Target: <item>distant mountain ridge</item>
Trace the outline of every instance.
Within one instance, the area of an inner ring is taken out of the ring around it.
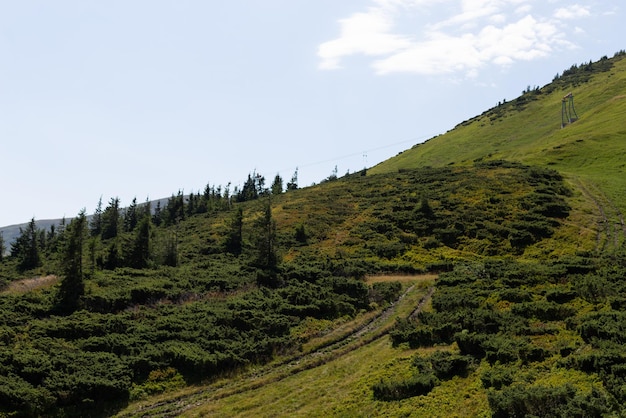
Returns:
[[[9,253],[11,248],[11,244],[20,236],[20,228],[23,229],[28,225],[30,221],[23,223],[0,227],[0,233],[4,240],[5,250],[5,254]],[[41,220],[35,219],[35,222],[37,229],[42,229],[48,231],[54,224],[55,228],[61,225],[64,219],[67,224],[73,219],[71,218],[58,218],[56,219],[49,219]],[[158,202],[163,207],[166,205],[169,198],[161,198],[149,202],[151,205],[153,212]],[[88,215],[86,219],[90,220],[93,215]],[[145,202],[137,204],[141,207]],[[125,209],[127,208],[121,208],[121,214]]]
[[[23,229],[27,226],[29,222],[19,224],[2,227],[0,227],[0,233],[4,239],[5,249],[5,253],[9,253],[11,248],[11,244],[19,237],[20,233],[20,228]],[[38,229],[49,230],[52,225],[58,227],[61,223],[63,219],[49,219],[47,220],[35,220],[36,225]],[[67,221],[69,222],[69,218]]]

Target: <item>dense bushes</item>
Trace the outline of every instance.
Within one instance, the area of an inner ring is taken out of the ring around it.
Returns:
[[[571,383],[566,385],[553,387],[536,385],[529,386],[515,385],[506,388],[501,391],[490,391],[487,396],[494,418],[523,417],[527,416],[550,417],[602,417],[611,411],[613,406],[605,394],[595,390],[586,396],[578,392]]]
[[[444,351],[438,351],[427,357],[415,356],[413,362],[414,373],[409,378],[398,380],[381,380],[372,387],[374,398],[383,401],[392,401],[427,394],[442,381],[450,379],[456,376],[465,376],[473,364],[473,359],[469,356],[460,355]]]
[[[561,262],[523,265],[512,261],[488,261],[481,265],[474,264],[458,265],[453,271],[440,275],[432,301],[433,310],[420,313],[416,319],[399,319],[390,334],[394,345],[407,344],[411,347],[428,347],[451,344],[452,352],[439,351],[429,357],[428,367],[421,367],[421,373],[430,373],[441,381],[471,367],[472,363],[481,362],[481,382],[488,391],[489,404],[494,416],[604,416],[621,412],[626,398],[626,356],[623,351],[626,332],[626,313],[619,294],[624,290],[623,278],[626,273],[623,259],[616,255],[609,260],[565,259]],[[566,373],[578,373],[575,378],[562,377]],[[393,387],[392,382],[385,382],[386,387]]]
[[[21,411],[28,415],[70,414],[79,407],[87,411],[156,390],[213,377],[251,363],[267,361],[278,352],[293,350],[300,342],[290,331],[304,318],[334,319],[393,302],[402,291],[399,283],[378,283],[369,288],[362,279],[368,274],[383,272],[417,273],[428,269],[442,273],[430,312],[423,312],[415,319],[400,320],[391,334],[393,343],[418,347],[457,343],[461,352],[432,355],[407,382],[386,382],[376,389],[380,399],[395,399],[427,392],[439,382],[470,371],[477,358],[504,363],[540,361],[553,353],[528,341],[537,321],[572,318],[569,304],[582,298],[599,300],[616,294],[600,294],[594,280],[569,294],[553,289],[545,297],[531,288],[546,281],[559,282],[550,266],[520,266],[497,260],[455,267],[451,254],[510,256],[552,235],[569,210],[563,198],[569,193],[557,172],[504,162],[491,162],[467,168],[426,168],[372,177],[358,175],[324,184],[314,190],[299,190],[296,200],[281,195],[272,200],[271,239],[274,261],[270,269],[258,267],[259,238],[268,231],[257,224],[269,206],[249,199],[232,209],[231,202],[209,188],[203,197],[172,196],[162,214],[135,224],[130,207],[116,231],[109,231],[119,220],[114,207],[102,214],[106,235],[90,224],[91,244],[84,249],[85,287],[79,310],[62,317],[52,315],[56,289],[0,297],[0,373],[7,378],[0,383],[0,414]],[[44,269],[55,270],[58,258],[51,248],[44,255]],[[592,322],[584,326],[572,320],[571,329],[587,329],[591,339]],[[3,282],[15,260],[1,266]],[[572,263],[574,269],[585,265]]]
[[[153,393],[159,387],[167,388],[216,376],[248,364],[268,361],[278,352],[294,349],[296,342],[290,331],[304,317],[333,319],[369,308],[371,302],[390,301],[397,297],[401,289],[398,283],[379,284],[374,288],[355,278],[331,276],[329,271],[294,266],[284,277],[285,285],[278,289],[259,288],[242,291],[237,295],[191,292],[207,283],[201,277],[187,278],[183,270],[164,270],[162,276],[146,271],[127,269],[113,272],[118,282],[116,292],[100,294],[101,305],[95,307],[96,295],[92,293],[85,297],[93,311],[81,310],[65,316],[51,316],[42,302],[47,298],[33,294],[1,297],[7,314],[0,319],[0,373],[7,378],[0,383],[0,414],[22,411],[29,416],[36,415],[73,414],[79,407],[83,412],[125,402],[131,396]],[[167,382],[157,384],[155,374],[159,370],[170,370]],[[163,276],[174,276],[178,271],[182,280],[163,280]],[[99,276],[98,282],[104,286],[108,279]]]

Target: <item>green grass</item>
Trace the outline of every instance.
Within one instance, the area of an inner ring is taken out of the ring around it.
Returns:
[[[414,147],[370,169],[367,174],[377,174],[411,168],[429,166],[469,165],[478,160],[503,159],[522,162],[526,164],[549,166],[574,179],[580,179],[593,184],[622,211],[626,211],[626,128],[623,121],[626,116],[626,60],[620,57],[612,60],[615,64],[609,71],[595,73],[587,83],[563,86],[557,84],[545,86],[538,93],[532,92],[463,123],[446,133]],[[579,120],[561,130],[561,100],[569,91],[574,94],[575,105]],[[516,101],[527,97],[532,100],[519,107]]]
[[[430,348],[417,350],[406,348],[392,348],[388,337],[383,337],[320,366],[252,390],[204,403],[185,412],[182,416],[196,417],[203,416],[238,417],[248,416],[263,417],[321,417],[334,416],[349,417],[372,416],[389,416],[470,417],[489,416],[486,392],[481,385],[478,373],[473,373],[466,378],[455,378],[440,385],[431,394],[395,402],[376,401],[372,395],[372,386],[382,379],[392,379],[411,376],[412,370],[412,359],[416,354],[432,352]],[[417,290],[408,294],[399,307],[398,315],[407,316],[424,293],[425,280],[417,280]],[[451,348],[442,346],[445,351]]]
[[[472,417],[489,416],[486,392],[481,386],[477,376],[473,375],[466,379],[454,379],[435,389],[431,394],[396,402],[374,401],[371,387],[381,379],[410,375],[412,357],[420,350],[400,349],[392,348],[388,338],[375,341],[349,354],[327,364],[253,391],[211,402],[187,412],[182,416],[196,417],[202,416],[241,417],[245,416],[266,417],[341,417],[386,416]]]
[[[577,268],[577,257],[616,251],[626,242],[622,213],[626,211],[626,129],[623,124],[626,114],[626,60],[620,57],[594,64],[591,71],[561,77],[558,81],[486,112],[367,171],[368,177],[343,179],[279,196],[274,202],[279,232],[287,264],[307,259],[352,260],[379,272],[400,271],[408,265],[417,271],[457,263],[479,263],[487,256],[528,261],[547,260],[571,260],[571,268]],[[465,376],[443,381],[427,395],[391,402],[375,401],[371,387],[382,380],[409,378],[413,372],[411,364],[415,355],[427,356],[435,350],[459,350],[456,344],[415,349],[392,348],[388,337],[374,340],[327,363],[242,392],[204,402],[185,412],[185,416],[426,416],[433,417],[490,416],[489,389],[484,388],[480,377],[501,366],[482,360]],[[552,234],[516,252],[505,240],[492,247],[497,234],[482,240],[470,234],[449,245],[439,245],[444,236],[425,236],[388,227],[383,220],[403,223],[402,210],[419,206],[420,199],[426,198],[434,211],[454,229],[455,218],[467,228],[474,221],[481,232],[498,230],[497,226],[528,216],[518,212],[526,197],[534,192],[508,168],[486,169],[479,164],[497,159],[550,168],[562,174],[572,193],[566,199],[571,209],[567,218],[560,219]],[[592,386],[603,387],[596,374],[559,366],[559,350],[564,347],[586,348],[576,330],[567,329],[564,322],[529,318],[529,329],[547,331],[527,337],[529,342],[553,354],[540,363],[506,365],[517,372],[514,382],[525,387],[558,387],[571,382],[579,393],[587,394]],[[295,331],[314,338],[307,340],[304,351],[323,345],[356,322],[311,320]],[[551,292],[568,290],[573,277],[561,277],[549,283],[510,288],[515,292],[529,291],[537,305],[529,304],[528,309],[542,308],[541,300]],[[573,92],[579,120],[561,129],[561,100],[568,93]],[[577,298],[569,303],[579,319],[592,312],[606,310],[608,305]],[[516,303],[501,299],[489,289],[485,303],[499,312],[508,312]],[[294,245],[291,233],[299,225],[305,225],[310,241],[304,246]],[[418,301],[413,293],[399,309],[406,317]],[[397,253],[384,253],[401,242],[405,246]]]
[[[459,353],[460,348],[438,323],[425,324],[443,335],[436,346],[409,349],[410,339],[393,349],[384,332],[407,331],[385,315],[383,324],[356,341],[347,336],[378,318],[393,280],[401,282],[395,291],[417,284],[394,309],[396,317],[407,318],[416,307],[439,272],[453,272],[425,306],[434,319],[456,303],[482,305],[481,318],[511,313],[523,317],[524,327],[486,342],[504,350],[511,341],[543,349],[551,356],[538,363],[510,363],[505,367],[519,371],[515,384],[550,396],[572,381],[581,395],[612,380],[588,371],[587,354],[602,359],[606,348],[583,333],[595,328],[616,340],[614,330],[622,326],[620,312],[626,308],[616,256],[625,243],[626,166],[626,60],[620,58],[601,62],[488,111],[367,171],[271,197],[272,215],[277,227],[275,244],[280,260],[276,289],[259,288],[255,261],[258,223],[267,199],[235,203],[243,209],[243,254],[236,256],[223,251],[233,212],[228,207],[187,216],[178,224],[155,228],[151,268],[105,270],[86,260],[84,310],[59,318],[52,309],[56,287],[10,290],[58,270],[58,254],[49,249],[40,268],[17,274],[15,259],[0,263],[0,286],[10,289],[0,294],[0,366],[9,380],[0,390],[14,412],[28,404],[34,413],[69,414],[77,408],[101,409],[85,396],[109,390],[115,397],[104,414],[118,412],[127,399],[134,403],[121,414],[133,415],[140,407],[175,408],[169,401],[176,398],[191,400],[188,416],[489,416],[491,389],[485,389],[480,378],[500,367],[477,358],[466,376],[444,379],[428,394],[389,403],[374,399],[372,387],[381,382],[410,380],[416,371],[412,358],[443,350]],[[574,92],[579,121],[560,129],[561,97]],[[545,320],[554,307],[551,298],[567,297],[574,289],[579,296],[563,303],[573,322]],[[159,263],[175,238],[178,266],[168,267]],[[55,404],[78,384],[87,395],[76,392],[64,411]],[[97,240],[93,260],[106,255],[111,241]],[[454,327],[478,313],[473,311],[454,320],[439,319]],[[135,233],[124,233],[118,243],[121,248],[132,244]],[[78,362],[85,367],[66,375],[62,369]],[[90,378],[97,374],[106,377],[95,391]],[[597,274],[585,273],[596,262]],[[568,357],[570,347],[583,350]],[[515,284],[528,275],[528,283]],[[606,390],[620,394],[614,385]],[[42,379],[54,372],[56,379]]]

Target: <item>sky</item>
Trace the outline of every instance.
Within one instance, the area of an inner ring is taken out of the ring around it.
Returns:
[[[529,86],[543,86],[566,68],[626,49],[625,8],[622,2],[601,0],[232,0],[226,1],[164,0],[0,0],[0,226],[75,215],[83,208],[92,213],[101,197],[104,204],[118,196],[123,207],[136,198],[138,202],[203,190],[206,184],[240,186],[252,171],[264,175],[269,185],[277,173],[287,182],[297,169],[299,187],[321,182],[337,169],[338,176],[373,166],[498,104],[518,96]]]

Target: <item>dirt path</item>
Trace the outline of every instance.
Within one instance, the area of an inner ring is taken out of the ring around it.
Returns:
[[[322,346],[316,348],[309,352],[294,356],[280,362],[267,365],[246,373],[234,379],[215,383],[192,392],[158,403],[141,407],[135,410],[121,413],[118,417],[174,417],[205,403],[253,390],[284,379],[295,374],[318,367],[368,344],[388,334],[394,324],[392,317],[398,314],[398,309],[408,294],[415,290],[415,284],[406,290],[393,304],[370,320],[351,330]],[[422,296],[411,316],[417,314],[430,299],[434,291],[434,285]]]
[[[576,184],[586,198],[593,202],[597,209],[599,214],[598,225],[598,231],[596,237],[596,251],[603,251],[609,249],[615,250],[619,248],[622,243],[626,242],[626,224],[624,215],[614,203],[596,186],[589,182],[584,182],[580,179],[576,179]]]

